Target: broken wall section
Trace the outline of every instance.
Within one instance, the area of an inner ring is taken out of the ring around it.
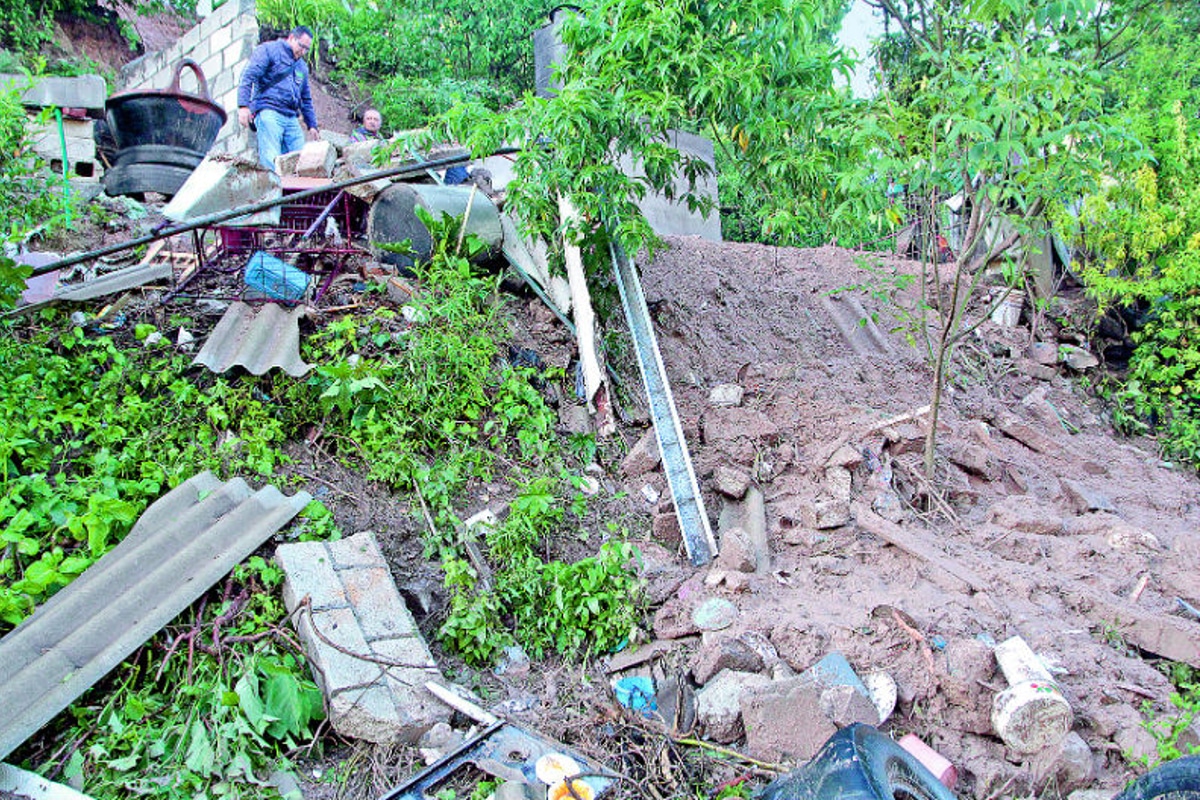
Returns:
[[[228,116],[209,153],[239,153],[252,150],[252,141],[237,122],[237,88],[240,77],[260,36],[254,0],[228,0],[186,33],[172,46],[164,50],[147,54],[123,67],[119,75],[120,91],[166,89],[173,79],[175,66],[181,58],[190,58],[199,64],[207,80],[210,98],[225,110]],[[190,70],[184,70],[181,82],[181,91],[196,93],[200,90]]]

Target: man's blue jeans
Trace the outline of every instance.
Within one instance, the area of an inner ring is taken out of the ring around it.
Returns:
[[[272,109],[261,109],[254,117],[260,164],[268,170],[275,171],[275,158],[281,154],[300,150],[304,145],[305,137],[298,117],[290,117]]]

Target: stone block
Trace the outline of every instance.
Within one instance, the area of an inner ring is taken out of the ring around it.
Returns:
[[[330,129],[320,128],[320,134],[321,140],[328,142],[334,146],[336,152],[342,152],[349,143],[349,135]]]
[[[401,728],[400,717],[390,692],[385,685],[372,683],[364,686],[351,687],[335,693],[329,699],[329,717],[332,727],[341,735],[380,744],[390,744],[398,740],[397,731]]]
[[[720,465],[714,471],[713,481],[717,491],[729,497],[740,500],[745,494],[750,485],[750,475],[742,469],[727,465]]]
[[[280,182],[276,174],[260,168],[257,164],[226,156],[207,156],[193,172],[174,197],[163,209],[163,215],[174,222],[186,222],[196,218],[281,196]],[[279,225],[280,209],[276,207],[224,223],[232,225]]]
[[[649,428],[642,436],[622,461],[621,468],[623,474],[629,477],[635,477],[655,469],[661,461],[661,456],[659,449],[655,429]]]
[[[240,79],[235,70],[225,70],[209,80],[209,89],[210,95],[216,103],[224,108],[229,95],[233,92],[236,105],[236,88]]]
[[[346,607],[349,603],[324,543],[318,542],[306,542],[280,545],[276,550],[275,559],[286,575],[283,591],[285,605],[293,610],[306,596],[310,598],[311,608],[315,610]]]
[[[217,50],[209,55],[200,62],[202,70],[206,77],[211,75],[214,76],[218,75],[226,66],[223,52]],[[236,68],[238,65],[230,65],[231,68]]]
[[[348,607],[322,610],[299,614],[296,627],[304,646],[304,651],[313,668],[314,676],[329,699],[347,687],[365,686],[379,680],[382,673],[379,665],[369,660],[372,650],[362,633],[353,610]]]
[[[705,685],[716,675],[725,670],[744,673],[760,673],[764,667],[763,657],[755,648],[739,638],[717,635],[706,635],[691,663],[692,674],[698,684]]]
[[[27,107],[44,108],[84,108],[97,111],[105,109],[107,91],[104,79],[98,75],[86,75],[71,77],[41,77],[31,78],[24,75],[0,74],[0,89],[21,89],[21,103]]]
[[[743,695],[770,686],[771,679],[758,673],[740,672],[725,670],[718,674],[696,693],[695,697],[697,722],[703,729],[705,737],[719,743],[728,744],[737,740],[743,733],[742,707]]]
[[[327,178],[332,177],[333,167],[337,157],[335,147],[329,141],[319,140],[320,141],[307,142],[301,150],[295,169],[295,174],[302,177]]]
[[[757,555],[756,550],[748,532],[740,526],[734,526],[721,531],[720,538],[720,551],[715,564],[722,569],[740,572],[751,573],[756,571],[757,565]]]
[[[181,37],[176,46],[182,56],[189,56],[191,52],[201,40],[201,28],[203,23],[193,26]]]

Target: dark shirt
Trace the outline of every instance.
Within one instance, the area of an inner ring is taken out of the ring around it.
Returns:
[[[318,127],[310,90],[307,63],[302,59],[296,59],[284,38],[258,45],[253,52],[250,62],[243,73],[238,91],[238,107],[248,107],[255,114],[266,107],[289,116],[302,116],[307,126],[314,129]]]
[[[382,138],[379,132],[372,132],[360,125],[355,128],[350,137],[350,142],[359,142]]]

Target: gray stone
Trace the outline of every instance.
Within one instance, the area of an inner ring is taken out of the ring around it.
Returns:
[[[709,402],[715,406],[722,407],[739,406],[744,396],[744,390],[740,385],[731,383],[718,385],[711,390],[709,397]]]
[[[827,739],[837,731],[837,727],[828,717],[822,707],[819,687],[801,678],[790,678],[761,685],[741,694],[740,704],[748,754],[755,758],[776,763],[786,760],[801,763],[808,761],[816,754]]]
[[[342,147],[342,157],[345,163],[357,169],[368,171],[379,169],[374,164],[374,152],[384,143],[380,140],[369,140],[360,142],[351,142]]]
[[[369,531],[363,531],[348,537],[326,543],[327,547],[335,568],[340,569],[350,567],[385,566],[386,563],[377,543],[374,533]]]
[[[770,685],[771,679],[764,675],[726,670],[717,675],[695,694],[696,718],[706,737],[719,743],[727,744],[736,741],[743,733],[741,702],[742,694]]]
[[[1021,358],[1016,360],[1015,365],[1020,372],[1037,380],[1050,381],[1058,374],[1056,369],[1052,366],[1048,366],[1034,362],[1028,359]]]
[[[661,457],[654,428],[650,428],[643,435],[625,457],[622,461],[621,468],[623,474],[629,477],[635,477],[655,469],[661,461]]]
[[[293,152],[283,153],[276,157],[275,161],[277,174],[281,176],[294,176],[299,162],[301,151],[291,151]]]
[[[727,636],[706,636],[691,663],[692,674],[698,684],[704,685],[717,674],[725,670],[747,673],[760,673],[764,667],[763,657],[753,647],[741,639]]]
[[[1043,365],[1052,366],[1058,362],[1058,348],[1055,343],[1047,342],[1034,342],[1025,350],[1025,356],[1035,363]]]
[[[336,150],[332,143],[324,140],[306,142],[300,152],[299,158],[296,164],[295,174],[301,177],[324,178],[331,178],[337,157]]]
[[[226,156],[209,156],[194,170],[174,197],[162,210],[163,215],[172,221],[182,223],[201,217],[261,201],[281,197],[281,190],[278,176],[254,163]],[[235,225],[279,225],[280,209],[275,208],[231,220],[224,224]]]
[[[95,111],[104,111],[107,94],[104,78],[98,75],[86,75],[71,77],[34,77],[11,74],[0,74],[0,89],[22,89],[21,101],[24,106],[46,108],[83,108]]]
[[[1077,481],[1067,478],[1061,478],[1060,483],[1068,500],[1071,502],[1076,514],[1082,514],[1095,511],[1116,512],[1116,509],[1111,500],[1103,493]]]
[[[736,541],[730,542],[735,551],[730,553],[719,563],[730,569],[740,570],[742,562],[748,557],[753,559],[754,568],[742,570],[748,572],[755,571],[761,573],[769,571],[771,560],[769,542],[766,527],[766,515],[764,495],[758,488],[750,487],[741,502],[731,501],[725,503],[719,515],[718,526],[722,551],[725,547],[726,532],[737,528],[745,533],[744,542],[739,535]]]
[[[722,598],[708,598],[696,606],[691,616],[696,629],[703,631],[712,631],[721,630],[730,626],[737,619],[738,613],[737,607],[731,602]]]
[[[714,471],[713,480],[716,490],[722,494],[735,499],[742,499],[750,485],[750,476],[743,470],[727,465],[720,465]]]
[[[996,471],[993,459],[988,449],[980,445],[961,445],[947,449],[947,456],[950,461],[967,472],[990,480],[994,479]]]
[[[1093,354],[1083,348],[1073,345],[1063,344],[1058,347],[1058,355],[1060,360],[1073,370],[1084,371],[1099,366],[1099,359]]]

